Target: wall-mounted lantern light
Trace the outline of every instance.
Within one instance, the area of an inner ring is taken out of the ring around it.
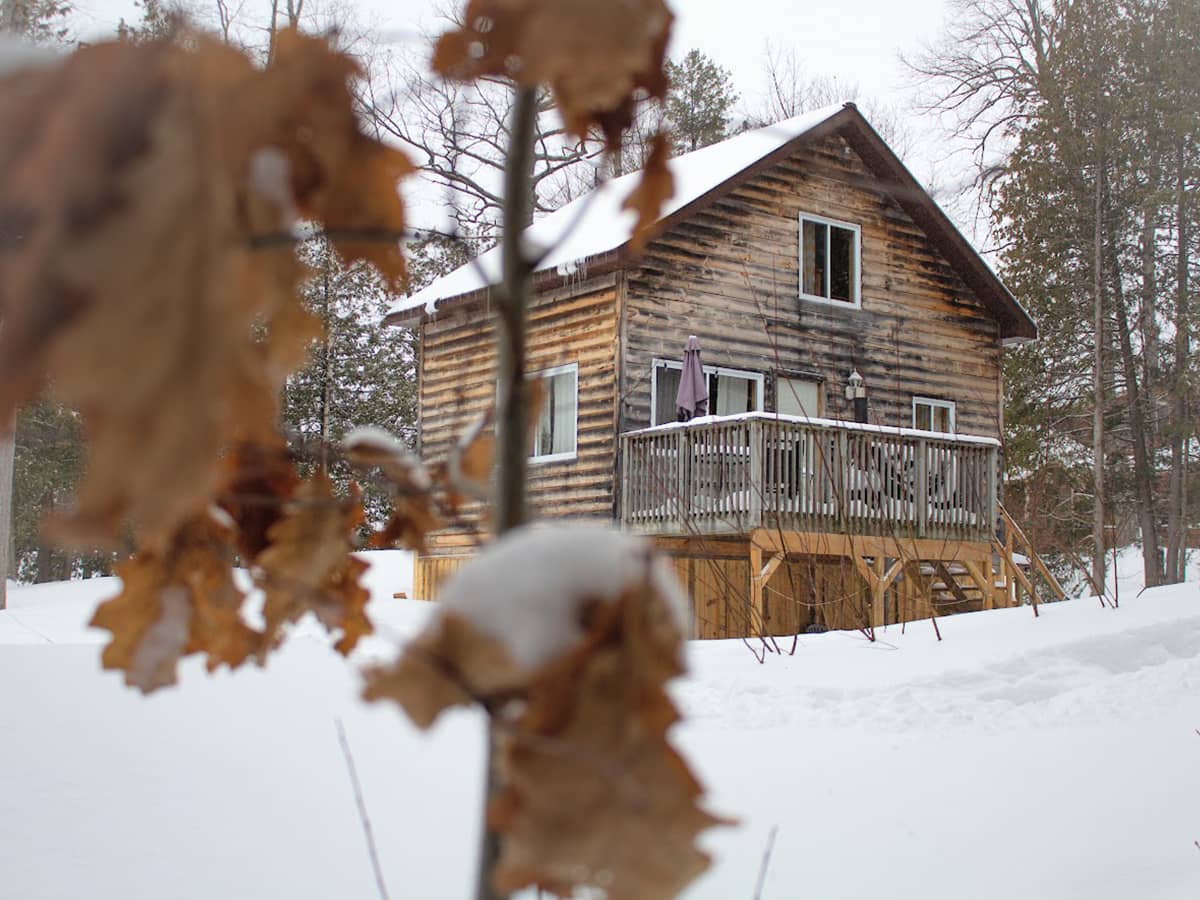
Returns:
[[[846,399],[853,402],[854,414],[854,421],[860,423],[868,422],[867,411],[867,394],[865,380],[857,370],[853,370],[848,379],[845,391]]]

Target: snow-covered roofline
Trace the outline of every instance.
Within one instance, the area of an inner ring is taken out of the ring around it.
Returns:
[[[799,141],[835,131],[845,138],[904,210],[927,234],[958,274],[996,316],[1003,341],[1036,339],[1037,326],[985,261],[851,103],[826,107],[739,135],[670,160],[668,164],[676,183],[674,196],[665,204],[659,223],[682,216],[785,155]],[[635,225],[635,213],[620,208],[641,175],[636,172],[603,183],[593,191],[531,224],[522,237],[525,249],[532,257],[544,252],[536,272],[545,277],[556,271],[564,277],[586,271],[589,261],[621,262],[620,252],[629,242]],[[385,321],[399,323],[434,314],[441,302],[494,285],[500,281],[500,248],[496,247],[410,296],[392,304]]]
[[[534,223],[523,234],[526,251],[535,254],[550,249],[537,271],[560,270],[564,275],[571,274],[587,260],[622,247],[631,239],[636,219],[635,213],[620,208],[641,177],[638,171],[611,180]],[[663,209],[663,217],[670,215],[774,151],[833,117],[845,107],[838,104],[735,136],[727,140],[668,160],[668,165],[675,180],[675,193]],[[500,247],[496,247],[390,307],[389,317],[422,308],[431,315],[441,301],[496,284],[500,278]]]

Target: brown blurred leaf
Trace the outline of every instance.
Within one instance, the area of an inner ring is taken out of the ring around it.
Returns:
[[[89,442],[87,476],[79,491],[78,511],[57,527],[61,538],[85,542],[113,540],[130,518],[144,546],[161,549],[179,523],[204,511],[217,486],[220,448],[241,440],[267,440],[273,434],[279,388],[319,329],[295,296],[302,273],[289,234],[296,215],[327,219],[330,227],[351,233],[400,230],[404,222],[394,180],[408,169],[404,157],[359,133],[347,81],[355,66],[319,39],[281,35],[280,65],[263,73],[242,54],[197,34],[182,45],[97,45],[80,50],[58,65],[0,80],[0,320],[0,420],[49,381],[61,400],[84,415]],[[396,241],[336,241],[349,258],[370,258],[394,281],[403,273]]]
[[[332,235],[335,248],[348,265],[359,259],[373,263],[393,288],[404,288],[406,272],[399,236],[406,225],[397,183],[417,170],[402,152],[364,134],[357,117],[350,82],[363,72],[351,57],[334,52],[325,40],[290,29],[277,35],[273,63],[240,107],[244,115],[255,116],[261,105],[269,110],[283,106],[288,115],[272,119],[265,143],[282,148],[288,158],[291,188],[301,216],[321,222]],[[254,133],[248,121],[243,130]]]
[[[265,594],[263,613],[265,621],[264,652],[279,642],[285,624],[296,622],[304,613],[311,611],[329,631],[341,630],[342,636],[334,648],[347,655],[360,638],[373,630],[364,610],[370,595],[358,582],[367,565],[351,555],[356,530],[364,518],[357,492],[348,499],[335,498],[329,478],[322,472],[300,485],[283,518],[268,530],[269,546],[257,557],[258,581]]]
[[[495,413],[493,407],[475,420],[451,449],[444,465],[435,471],[434,479],[443,489],[447,507],[455,514],[467,499],[485,500],[491,495],[491,475],[495,460],[496,438],[491,428]]]
[[[621,132],[631,124],[636,96],[641,92],[652,97],[666,97],[667,81],[664,69],[665,50],[673,17],[662,0],[624,0],[618,3],[589,0],[468,0],[460,29],[443,35],[437,43],[432,63],[436,72],[465,81],[488,75],[506,76],[523,85],[551,84],[568,130],[583,138],[594,125],[602,129],[610,147],[619,146]]]
[[[434,510],[433,481],[421,460],[389,433],[373,428],[355,428],[343,441],[348,460],[354,465],[364,469],[377,467],[388,482],[393,506],[392,514],[382,530],[372,535],[371,546],[386,548],[398,545],[424,552],[425,536],[440,526],[441,522]]]
[[[674,195],[674,178],[667,164],[670,151],[669,141],[664,133],[660,132],[654,136],[650,153],[637,185],[623,203],[621,208],[635,211],[637,218],[631,242],[631,251],[638,254],[652,235],[653,228],[660,218],[663,206]]]
[[[401,657],[392,665],[371,667],[364,671],[366,683],[363,694],[366,700],[390,699],[400,704],[418,728],[428,728],[446,708],[476,702],[491,703],[520,692],[529,677],[514,661],[507,649],[493,638],[483,634],[464,618],[452,613],[440,618],[435,628],[423,633],[407,645]]]
[[[98,607],[90,625],[112,631],[113,638],[102,654],[103,668],[124,670],[126,683],[147,693],[176,682],[176,663],[182,655],[198,652],[208,653],[207,665],[210,671],[222,663],[237,668],[259,647],[260,636],[242,622],[240,612],[244,597],[232,578],[232,536],[229,528],[211,515],[201,515],[182,526],[162,553],[146,550],[116,568],[122,579],[122,593]]]
[[[702,789],[681,757],[666,741],[666,731],[679,717],[664,687],[665,680],[679,673],[680,635],[663,603],[646,584],[628,590],[616,603],[593,604],[586,639],[572,654],[539,672],[527,691],[527,708],[506,740],[502,764],[505,785],[489,811],[489,821],[505,836],[493,880],[497,891],[510,892],[531,884],[567,897],[583,884],[603,887],[609,900],[670,900],[708,867],[709,858],[694,845],[699,833],[721,821],[699,808]]]
[[[237,527],[238,550],[248,565],[268,545],[267,532],[283,515],[283,506],[294,494],[300,480],[286,445],[279,439],[270,443],[240,443],[227,454],[223,461],[226,477],[218,499],[219,505],[232,517]]]
[[[562,896],[574,896],[581,886],[599,887],[610,900],[665,900],[676,897],[710,862],[694,843],[701,831],[722,822],[699,807],[702,789],[679,754],[667,743],[666,732],[679,717],[664,684],[681,672],[683,633],[670,599],[659,593],[659,582],[648,574],[646,581],[632,585],[620,597],[578,602],[563,598],[577,617],[584,637],[533,672],[516,665],[510,644],[450,607],[405,649],[395,664],[368,671],[365,698],[396,700],[420,728],[428,728],[445,708],[477,702],[489,709],[500,741],[500,790],[488,808],[489,825],[501,834],[501,855],[493,874],[493,886],[503,895],[533,885]],[[495,603],[520,603],[523,598],[496,596]],[[516,564],[520,557],[508,555],[506,565]]]

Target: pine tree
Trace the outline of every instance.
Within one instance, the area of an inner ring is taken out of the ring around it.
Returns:
[[[15,575],[22,581],[42,582],[111,573],[112,554],[100,552],[82,553],[55,546],[43,536],[43,524],[70,503],[83,471],[85,452],[82,423],[76,413],[44,397],[21,410],[17,421],[14,473],[13,531]]]
[[[999,194],[996,221],[1005,245],[1005,276],[1039,319],[1041,341],[1010,357],[1006,374],[1009,391],[1008,432],[1040,435],[1040,465],[1061,465],[1074,447],[1092,453],[1094,474],[1091,494],[1093,578],[1103,576],[1103,529],[1129,510],[1141,534],[1146,585],[1178,577],[1185,524],[1186,451],[1195,429],[1189,425],[1190,296],[1187,259],[1194,216],[1184,186],[1194,183],[1200,104],[1177,62],[1196,47],[1195,15],[1180,17],[1178,0],[1120,4],[1107,0],[1080,0],[1063,8],[1054,30],[1055,43],[1043,63],[1041,96],[1029,108]],[[1025,464],[1025,472],[1039,471],[1025,439],[1011,446],[1009,460]],[[1164,498],[1157,470],[1169,450],[1171,459],[1169,496]],[[1173,378],[1165,383],[1166,345],[1174,343]],[[1159,554],[1164,541],[1169,550],[1165,567]]]
[[[730,73],[699,50],[691,49],[680,62],[668,61],[667,70],[671,85],[665,109],[677,153],[685,153],[720,141],[729,135],[732,110],[739,97],[733,86]]]
[[[300,254],[313,273],[301,292],[307,308],[322,321],[324,337],[313,344],[310,364],[288,380],[284,398],[283,423],[292,448],[306,470],[326,464],[336,485],[345,491],[353,475],[339,453],[329,451],[348,431],[358,426],[377,426],[413,444],[416,433],[415,342],[411,331],[383,326],[382,321],[394,297],[386,291],[376,271],[363,263],[345,266],[322,236],[306,241]],[[365,484],[364,499],[369,519],[378,523],[388,506],[385,494]]]
[[[67,39],[68,30],[65,23],[72,6],[64,0],[0,0],[0,34],[8,33],[39,44],[61,43]],[[0,422],[0,610],[7,607],[7,578],[15,571],[15,547],[12,516],[13,504],[15,456],[15,421]]]

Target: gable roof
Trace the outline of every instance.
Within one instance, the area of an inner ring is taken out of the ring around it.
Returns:
[[[788,156],[800,145],[837,133],[846,140],[898,203],[925,232],[964,281],[998,318],[1002,338],[1036,338],[1036,325],[987,264],[851,103],[827,107],[758,129],[671,159],[668,164],[675,180],[675,193],[665,206],[657,227],[660,231],[722,197],[743,182]],[[620,264],[626,257],[635,222],[635,213],[620,208],[641,175],[637,172],[607,181],[598,188],[533,223],[524,233],[525,246],[534,252],[550,249],[538,267],[538,273],[568,276],[598,261]],[[390,307],[385,322],[407,322],[435,312],[443,301],[473,293],[500,282],[500,247],[496,247]]]

